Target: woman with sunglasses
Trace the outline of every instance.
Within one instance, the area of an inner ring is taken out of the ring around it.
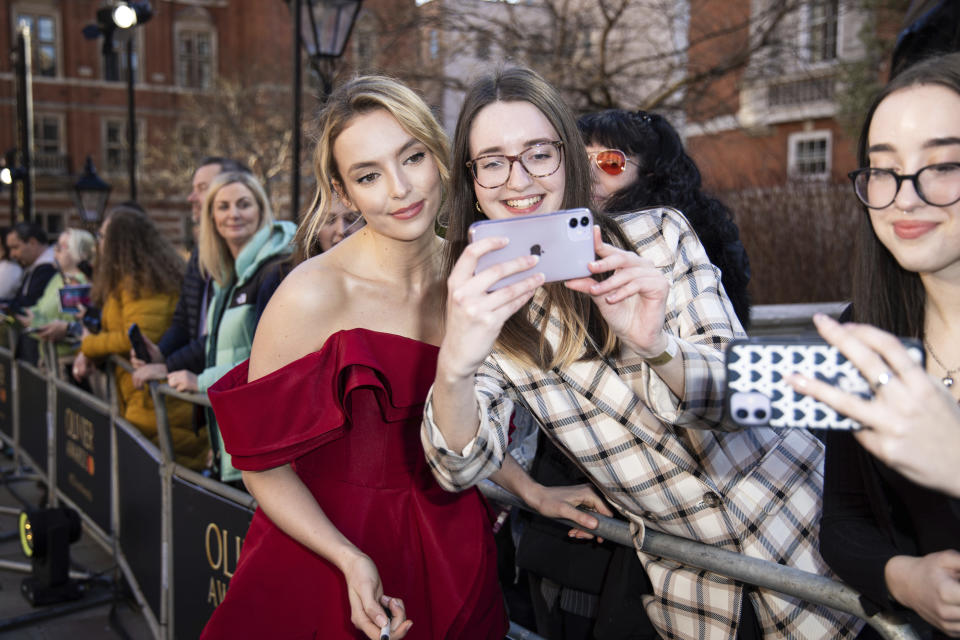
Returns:
[[[581,116],[577,124],[584,139],[591,163],[595,206],[611,214],[630,212],[653,206],[670,206],[683,213],[698,236],[711,262],[720,269],[724,288],[733,305],[742,326],[749,329],[749,295],[747,289],[750,277],[749,261],[730,210],[720,201],[703,192],[701,175],[694,161],[686,152],[677,131],[663,116],[653,113],[613,109]]]
[[[816,318],[820,333],[854,362],[875,390],[869,402],[810,379],[795,378],[794,387],[826,402],[865,425],[862,431],[828,433],[821,549],[833,569],[879,610],[912,610],[926,621],[911,620],[921,631],[936,638],[960,637],[960,507],[949,495],[956,495],[957,462],[960,458],[960,294],[960,53],[923,61],[899,74],[874,100],[861,133],[858,156],[861,168],[850,173],[856,194],[864,206],[855,261],[852,315],[856,325],[840,325],[826,318]],[[926,352],[925,370],[912,361],[894,335],[922,339]]]
[[[591,196],[587,155],[573,117],[557,91],[531,70],[514,67],[477,80],[468,90],[455,132],[445,270],[447,274],[446,319],[433,386],[425,407],[422,440],[436,478],[451,491],[465,488],[496,472],[507,454],[509,423],[514,407],[524,407],[633,525],[639,550],[646,526],[809,571],[827,573],[815,545],[819,509],[821,444],[805,430],[722,432],[723,346],[741,331],[720,285],[719,276],[683,217],[669,208],[611,219],[598,215],[593,241],[598,259],[589,266],[594,276],[544,286],[533,257],[521,257],[475,274],[478,257],[504,245],[502,237],[467,244],[469,224],[484,218],[501,219],[587,205]],[[676,638],[800,637],[832,639],[851,635],[860,625],[847,616],[640,552],[653,589],[642,601],[660,635]],[[488,291],[502,277],[526,271],[531,275],[516,284]]]

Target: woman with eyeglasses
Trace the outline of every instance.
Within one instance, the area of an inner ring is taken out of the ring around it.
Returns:
[[[747,289],[750,277],[749,261],[731,212],[722,202],[703,192],[700,172],[693,160],[686,152],[677,131],[662,115],[652,113],[612,109],[579,117],[577,124],[583,137],[591,164],[593,184],[593,199],[595,206],[611,214],[631,212],[647,207],[670,206],[683,213],[698,236],[711,262],[720,269],[724,288],[743,327],[749,329],[749,295]]]
[[[911,620],[920,631],[936,638],[960,637],[960,509],[956,501],[960,458],[960,230],[960,53],[922,61],[902,72],[881,91],[868,112],[859,143],[860,168],[850,174],[856,194],[864,206],[855,261],[852,318],[857,324],[840,325],[827,318],[816,318],[820,333],[854,362],[875,390],[872,400],[863,400],[813,380],[797,377],[794,388],[824,401],[866,426],[856,433],[840,432],[828,434],[821,550],[833,569],[880,610],[912,610],[927,622]],[[922,339],[926,352],[925,368],[914,363],[894,335]]]
[[[469,224],[485,218],[502,219],[588,205],[591,187],[587,154],[573,116],[556,90],[531,70],[512,67],[478,79],[467,91],[454,139],[445,271],[447,275],[445,331],[438,356],[437,371],[424,413],[422,440],[435,477],[450,490],[465,489],[498,470],[508,453],[509,424],[515,408],[523,407],[633,525],[638,550],[648,527],[818,573],[828,572],[816,549],[822,453],[820,442],[806,431],[758,429],[728,433],[722,421],[723,345],[741,333],[732,308],[721,289],[719,276],[684,217],[667,208],[611,219],[598,214],[594,237],[597,260],[589,265],[594,276],[544,286],[533,257],[521,257],[475,274],[479,257],[504,245],[503,237],[467,244]],[[661,636],[677,638],[839,638],[854,635],[860,623],[833,611],[639,552],[653,589],[642,597],[648,615]],[[489,291],[500,278],[522,272],[531,274],[517,283]]]

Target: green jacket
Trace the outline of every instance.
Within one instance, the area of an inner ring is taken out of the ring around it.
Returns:
[[[206,357],[208,366],[198,376],[198,390],[203,393],[226,373],[249,357],[258,319],[270,297],[285,275],[281,264],[292,251],[292,242],[296,228],[292,222],[277,221],[260,229],[236,257],[234,279],[224,288],[215,283],[207,317]],[[224,450],[212,412],[208,412],[211,440],[220,461],[220,479],[226,481],[239,479],[240,473],[231,466],[229,455]]]
[[[59,291],[66,283],[61,272],[57,271],[48,283],[36,304],[29,308],[33,315],[31,328],[38,328],[57,320],[64,320],[69,323],[76,319],[72,314],[60,312],[60,302]],[[77,350],[77,345],[58,343],[57,348],[57,356],[68,356]],[[89,281],[82,273],[78,273],[72,280],[70,284],[85,284]]]

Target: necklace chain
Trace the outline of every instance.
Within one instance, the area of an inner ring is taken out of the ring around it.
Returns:
[[[953,374],[960,372],[960,367],[949,369],[940,359],[936,354],[928,340],[924,339],[923,343],[927,350],[937,364],[945,371],[945,375],[941,379],[942,383],[948,388],[953,386],[954,383]]]

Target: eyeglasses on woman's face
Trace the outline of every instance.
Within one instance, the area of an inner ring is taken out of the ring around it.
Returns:
[[[913,174],[900,174],[891,169],[865,167],[851,172],[847,175],[851,180],[858,199],[869,208],[882,209],[894,203],[904,181],[912,182],[914,189],[921,200],[930,205],[938,207],[945,207],[960,201],[960,163],[950,162],[930,165],[923,167]]]
[[[629,159],[623,151],[616,149],[605,149],[603,150],[587,153],[590,160],[594,162],[599,169],[611,176],[618,176],[624,172],[629,161],[636,165],[635,161]]]
[[[514,163],[519,162],[528,175],[535,178],[542,178],[554,174],[559,168],[561,163],[563,142],[558,140],[530,146],[517,155],[509,155],[499,154],[479,156],[467,162],[466,166],[472,170],[476,183],[483,188],[496,188],[506,184],[510,177]]]

